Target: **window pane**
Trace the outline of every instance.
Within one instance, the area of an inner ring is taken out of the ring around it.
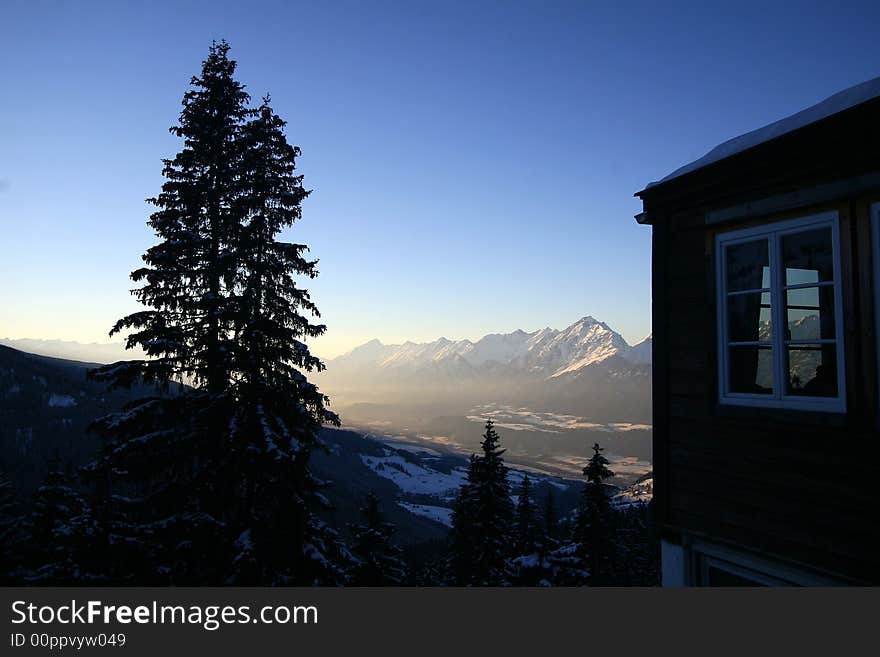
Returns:
[[[797,340],[834,339],[836,335],[834,312],[834,290],[831,285],[821,287],[801,288],[787,291],[787,309],[788,329],[786,340]]]
[[[771,341],[771,320],[770,293],[746,293],[728,296],[728,341],[733,342],[760,341]]]
[[[739,393],[766,394],[772,394],[773,384],[772,348],[763,346],[734,346],[729,348],[729,386],[730,392]]]
[[[816,344],[814,345],[792,345],[787,347],[788,365],[788,394],[804,396],[827,397],[834,397],[838,396],[836,344]]]
[[[832,232],[830,226],[794,234],[782,236],[782,260],[785,271],[786,285],[813,283],[833,280]]]
[[[768,239],[761,239],[755,241],[726,247],[726,263],[727,291],[734,291],[766,288],[770,288],[769,257]]]

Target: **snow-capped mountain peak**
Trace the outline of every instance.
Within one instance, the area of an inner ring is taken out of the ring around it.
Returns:
[[[632,348],[623,337],[605,323],[587,315],[561,331],[549,327],[532,332],[518,329],[510,333],[495,333],[486,335],[477,341],[463,340],[454,341],[444,337],[429,343],[406,342],[399,345],[385,345],[377,340],[373,340],[328,363],[331,369],[341,370],[366,365],[384,370],[407,371],[413,372],[426,369],[463,367],[470,371],[488,370],[517,372],[545,378],[575,375],[586,368],[616,356],[635,364],[650,362],[650,336]]]
[[[559,376],[575,372],[583,368],[616,355],[623,355],[630,348],[623,337],[591,316],[586,316],[550,340],[544,349],[559,355],[556,368],[551,376]]]
[[[653,346],[651,333],[646,338],[631,347],[626,354],[626,359],[635,364],[650,364],[652,361],[652,350]]]

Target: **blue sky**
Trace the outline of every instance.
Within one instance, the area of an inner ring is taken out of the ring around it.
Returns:
[[[137,309],[127,276],[154,238],[145,223],[151,208],[142,201],[161,186],[160,160],[179,149],[167,128],[175,122],[189,78],[197,73],[212,39],[227,38],[239,63],[238,76],[255,98],[271,92],[277,112],[289,122],[288,137],[304,151],[299,164],[313,193],[304,206],[304,219],[287,237],[310,244],[322,273],[310,286],[330,331],[314,348],[328,358],[376,336],[386,342],[477,337],[490,332],[565,326],[587,313],[603,319],[633,342],[650,332],[650,231],[632,220],[641,207],[631,194],[727,139],[797,111],[845,87],[880,75],[880,3],[711,3],[467,2],[276,3],[172,2],[4,2],[0,23],[0,144],[0,336],[101,342],[118,316]]]

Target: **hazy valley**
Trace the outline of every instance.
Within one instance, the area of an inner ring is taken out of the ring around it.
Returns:
[[[492,418],[502,433],[509,461],[546,472],[577,475],[595,441],[605,446],[618,472],[630,479],[651,469],[651,337],[633,346],[608,325],[588,315],[562,330],[547,328],[530,333],[523,331],[488,335],[477,341],[440,339],[433,342],[385,345],[375,339],[327,363],[327,370],[315,379],[331,396],[334,408],[342,415],[345,426],[385,437],[395,437],[468,453],[478,448],[483,421]]]
[[[633,346],[607,324],[588,316],[561,330],[546,328],[538,331],[488,335],[477,341],[440,339],[433,342],[386,345],[375,339],[325,363],[328,369],[313,379],[331,398],[332,408],[342,416],[343,427],[386,440],[397,440],[465,455],[477,450],[484,420],[492,418],[503,436],[507,459],[514,465],[561,476],[578,476],[594,442],[603,444],[623,485],[651,470],[651,337]],[[52,357],[103,362],[138,357],[117,344],[85,344],[52,340],[6,340],[0,342],[16,349]],[[42,359],[60,368],[66,381],[84,376],[85,364]],[[50,438],[53,445],[73,427],[58,420],[53,426],[59,437]],[[99,393],[95,384],[85,384],[90,394],[78,389],[74,393],[88,399]],[[10,436],[12,445],[20,442],[27,429],[22,427],[17,436]],[[103,408],[107,397],[102,394],[93,402]],[[85,417],[76,426],[77,435],[84,430]],[[49,386],[40,388],[43,395],[55,394]],[[76,407],[76,415],[88,414],[82,406]]]

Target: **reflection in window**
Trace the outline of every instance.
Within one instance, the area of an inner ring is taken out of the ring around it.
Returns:
[[[739,398],[772,399],[783,405],[797,399],[799,409],[807,398],[837,400],[840,404],[825,406],[836,411],[842,407],[838,282],[835,267],[835,215],[829,213],[800,221],[791,221],[719,236],[721,283],[724,296],[720,301],[722,316],[722,397],[731,393]]]
[[[833,340],[836,336],[835,322],[834,291],[833,286],[825,286],[791,289],[787,291],[787,340],[811,340],[828,339]]]
[[[773,393],[772,326],[770,263],[769,240],[761,239],[732,245],[726,248],[727,279],[727,340],[729,347],[729,370],[728,385],[731,392],[768,395]]]
[[[758,292],[732,295],[728,296],[728,311],[729,333],[728,338],[730,342],[742,342],[771,341],[771,317],[770,294]]]
[[[755,394],[773,394],[773,371],[772,348],[768,346],[760,346],[733,346],[729,348],[729,361],[730,373],[729,384],[731,392]]]
[[[831,228],[827,227],[785,235],[781,238],[782,264],[785,269],[786,307],[786,328],[784,338],[786,346],[786,393],[798,396],[837,397],[837,368],[835,332],[833,241]],[[804,341],[817,341],[813,344],[805,344]]]
[[[787,347],[788,373],[788,393],[793,395],[817,397],[834,397],[838,396],[837,375],[837,365],[836,344],[800,344]]]
[[[830,227],[817,229],[785,235],[781,239],[783,265],[785,269],[785,285],[807,284],[833,280],[833,266],[832,235]]]
[[[736,291],[766,289],[770,288],[770,276],[768,243],[766,239],[754,241],[727,247],[727,290],[731,292]]]

